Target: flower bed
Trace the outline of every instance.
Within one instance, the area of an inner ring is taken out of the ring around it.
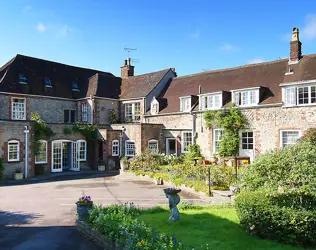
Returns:
[[[96,206],[91,210],[88,224],[96,231],[104,236],[108,240],[115,243],[115,249],[119,249],[119,248],[127,250],[142,249],[162,249],[169,250],[188,249],[173,236],[162,233],[146,225],[143,221],[138,219],[143,211],[135,207],[133,203],[122,205],[112,205],[108,207]],[[154,212],[158,210],[164,210],[161,208],[154,208],[152,209],[146,210],[146,213]]]

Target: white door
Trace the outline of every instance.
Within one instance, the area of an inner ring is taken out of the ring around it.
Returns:
[[[176,139],[174,138],[166,138],[166,154],[178,155],[177,154],[177,146]]]
[[[70,170],[76,171],[80,171],[80,167],[79,152],[79,142],[73,142],[72,145],[72,164]]]
[[[62,142],[52,142],[52,164],[51,171],[54,172],[62,172]]]
[[[254,135],[253,131],[242,131],[240,135],[240,142],[239,155],[245,157],[250,157],[250,159],[251,163],[254,159]]]

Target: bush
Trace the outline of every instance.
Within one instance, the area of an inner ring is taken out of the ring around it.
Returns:
[[[210,177],[214,184],[228,188],[229,188],[230,184],[234,183],[236,179],[236,177],[235,168],[233,167],[221,165],[219,166],[211,166],[210,169]]]
[[[316,246],[316,167],[316,145],[313,141],[313,133],[311,133],[301,140],[296,145],[287,147],[283,149],[267,153],[259,157],[255,162],[245,169],[238,185],[241,191],[235,199],[236,208],[241,224],[247,231],[264,238],[267,238],[287,243],[308,246]]]
[[[0,182],[4,177],[4,162],[3,158],[0,158]]]
[[[275,151],[269,152],[257,158],[254,163],[247,167],[239,184],[241,189],[255,190],[261,187],[272,188],[276,190],[279,186],[290,189],[300,190],[310,192],[316,192],[316,144],[307,141],[303,141],[295,145],[287,147],[279,151]]]
[[[201,158],[202,160],[202,156],[200,148],[201,147],[197,144],[192,144],[194,145],[189,145],[188,148],[188,153],[184,156],[186,160],[189,160],[190,161],[197,158]]]
[[[316,246],[316,211],[314,210],[316,201],[315,197],[309,197],[313,204],[313,206],[308,206],[302,208],[303,203],[298,206],[292,206],[291,196],[274,192],[270,190],[259,190],[257,191],[245,191],[238,195],[235,200],[236,210],[242,226],[249,232],[260,237],[266,238],[279,241],[286,243],[295,244],[305,246]],[[294,196],[296,201],[299,200],[300,197]]]

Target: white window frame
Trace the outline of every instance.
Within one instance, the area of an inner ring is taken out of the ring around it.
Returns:
[[[14,97],[12,97],[11,100],[11,119],[14,120],[26,120],[26,98]],[[14,100],[21,100],[25,101],[23,103],[24,106],[23,109],[22,113],[23,111],[23,115],[22,119],[18,119],[14,117]]]
[[[180,97],[180,111],[183,112],[190,112],[192,107],[191,98],[191,96],[183,96],[185,97]],[[185,104],[189,107],[184,107],[185,101],[187,101],[189,102]]]
[[[241,131],[240,132],[240,149],[243,150],[254,150],[255,145],[254,138],[254,131],[250,130],[243,130]],[[247,137],[244,138],[248,140],[247,141],[246,143],[243,143],[242,139],[243,139],[242,133],[243,135],[243,133],[248,133],[252,133],[252,140],[254,141],[252,143],[249,143],[249,140],[251,137],[249,137],[248,134],[247,135]],[[243,148],[243,144],[245,144],[247,145],[247,147],[246,149]],[[247,148],[250,147],[249,146],[249,144],[252,144],[252,149]]]
[[[119,156],[120,149],[119,146],[119,140],[115,139],[116,140],[112,140],[112,156]],[[115,149],[116,147],[117,149],[117,150]]]
[[[159,151],[158,140],[154,139],[152,139],[148,141],[148,147],[151,151],[151,152],[158,153]],[[156,149],[153,151],[151,150],[150,145],[151,144],[152,144],[155,143],[156,145]]]
[[[87,103],[82,103],[81,106],[81,114],[82,122],[86,122],[88,121],[88,117],[87,113],[88,109],[87,110],[88,106],[87,108]]]
[[[78,145],[78,149],[77,147],[78,155],[78,160],[81,161],[86,161],[87,149],[87,144],[86,140],[79,140],[77,141]],[[81,159],[81,154],[82,150],[81,147],[82,145],[80,144],[84,144],[84,150],[83,148],[84,155],[83,153],[84,157],[82,158]]]
[[[298,132],[299,136],[298,135],[298,140],[302,135],[301,130],[293,129],[283,129],[285,130],[280,130],[279,139],[280,137],[280,148],[282,148],[287,147],[283,145],[283,132]],[[296,145],[294,144],[287,144],[290,145]]]
[[[255,87],[257,88],[249,88],[245,89],[231,90],[232,96],[232,102],[236,104],[238,106],[243,107],[256,106],[259,104],[260,96],[260,87]],[[254,93],[254,97],[255,103],[251,103],[251,97],[253,97],[252,93]],[[245,103],[244,101],[245,99]]]
[[[47,141],[45,140],[39,140],[39,143],[43,144],[44,142],[45,146],[45,151],[41,151],[44,152],[45,152],[45,160],[43,161],[38,161],[37,159],[37,155],[35,155],[35,164],[43,164],[47,163]]]
[[[284,106],[288,107],[295,106],[301,106],[312,105],[316,105],[316,102],[312,103],[312,94],[311,96],[312,91],[312,87],[315,87],[316,89],[316,84],[314,83],[312,84],[308,84],[292,86],[286,86],[282,87],[282,99]],[[299,104],[299,89],[302,88],[306,88],[304,87],[308,88],[308,103]],[[291,100],[287,100],[289,99],[287,91],[289,91],[292,90],[292,93]]]
[[[212,110],[219,109],[221,108],[223,104],[222,103],[222,92],[218,92],[214,93],[211,93],[199,95],[200,110]],[[215,103],[216,98],[218,98],[218,106],[215,105],[216,101]]]
[[[216,136],[216,132],[218,131],[222,131],[222,136],[223,134],[224,129],[220,128],[216,128],[218,129],[213,129],[213,153],[217,153],[216,146],[216,144],[217,140],[215,140]],[[219,141],[220,143],[220,140]]]
[[[151,104],[151,114],[154,115],[159,113],[159,103],[157,101],[153,101]]]
[[[126,140],[125,143],[125,156],[128,157],[134,157],[136,154],[136,150],[135,141],[133,140]],[[127,146],[129,143],[133,143],[134,145],[134,155],[130,154],[127,154],[128,149]]]
[[[124,103],[125,107],[124,106],[125,110],[125,120],[127,120],[129,121],[130,118],[133,122],[136,121],[140,121],[140,119],[141,107],[140,102],[132,102],[130,103]],[[131,105],[132,109],[132,114],[128,116],[127,117],[127,112],[126,112],[128,104],[129,105]],[[139,105],[139,115],[136,115],[136,105]]]
[[[187,143],[188,141],[188,145],[185,145],[188,147],[189,145],[193,145],[193,135],[192,131],[182,131],[181,136],[181,153],[185,153],[183,154],[190,152],[187,150],[185,150],[184,139],[184,134],[189,133],[187,134],[191,134],[191,139],[190,144],[188,140]]]
[[[17,140],[10,140],[9,142],[8,140],[7,151],[8,156],[7,154],[8,163],[9,162],[19,162],[20,160],[20,142]],[[14,152],[15,151],[10,151],[10,144],[17,144],[17,158],[11,159],[10,158],[10,152]]]

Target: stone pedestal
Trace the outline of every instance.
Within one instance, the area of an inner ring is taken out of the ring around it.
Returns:
[[[164,191],[169,202],[169,206],[171,214],[170,218],[169,216],[169,221],[172,222],[178,221],[180,218],[179,214],[179,210],[178,210],[177,206],[180,202],[180,196],[177,194],[182,191],[180,190],[182,189],[178,189],[168,188],[169,189],[164,189]]]

